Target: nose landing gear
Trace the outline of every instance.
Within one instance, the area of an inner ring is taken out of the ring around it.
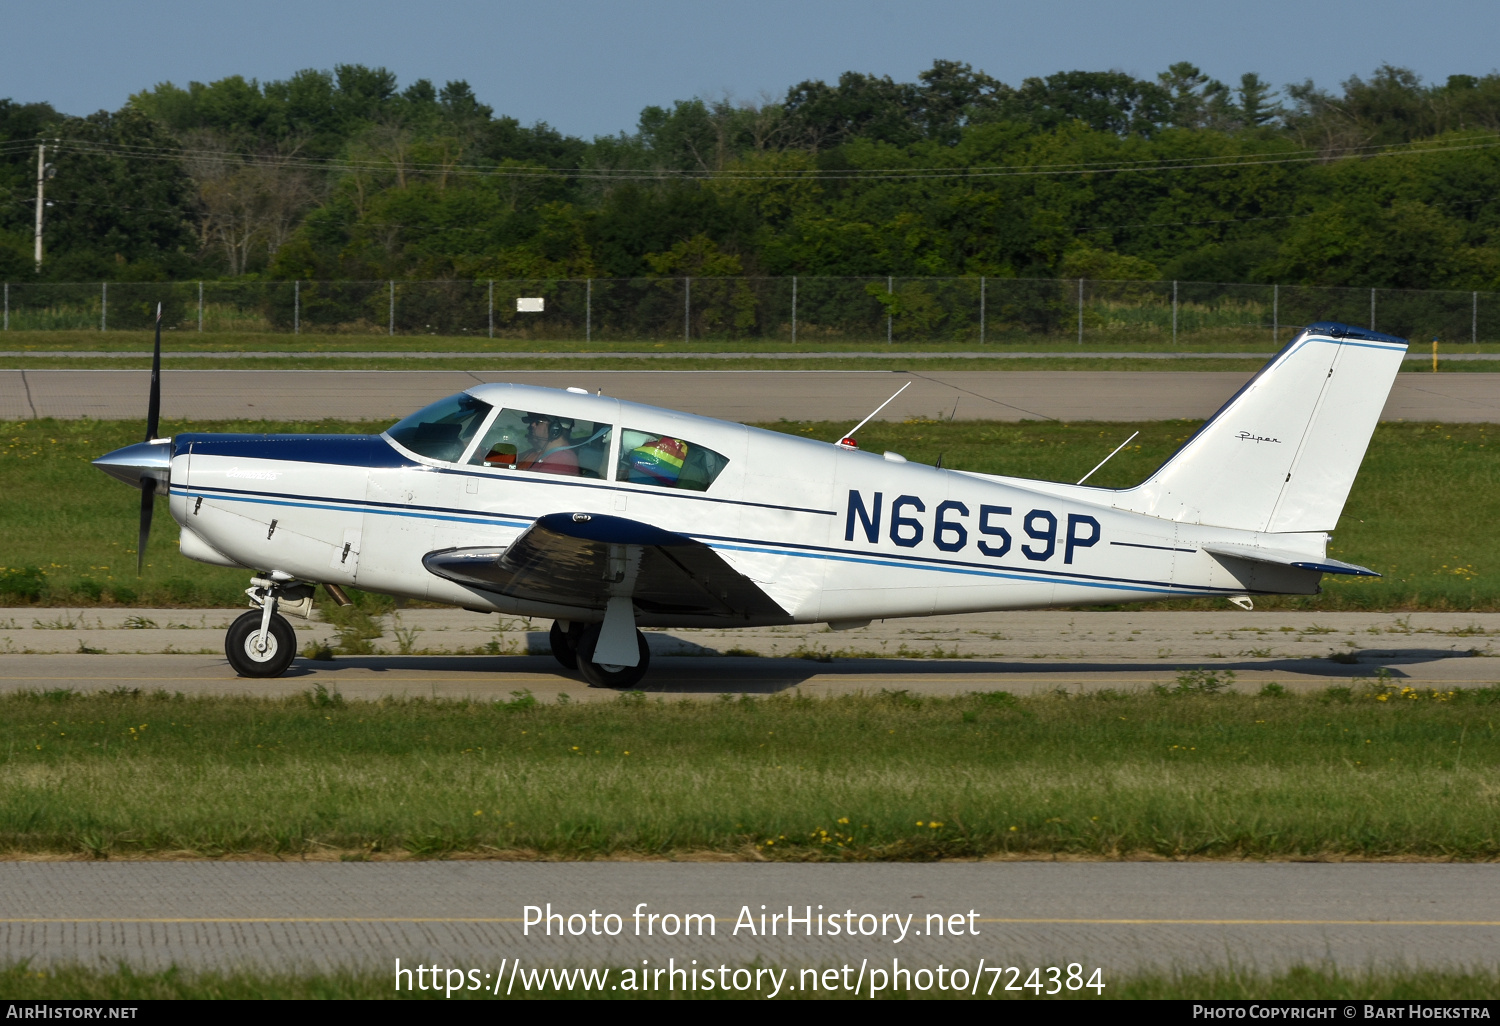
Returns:
[[[268,578],[253,578],[251,587],[246,592],[255,608],[236,619],[226,633],[225,650],[228,661],[241,677],[272,678],[284,674],[296,655],[295,634],[289,622],[277,612],[278,605],[285,606],[288,612],[305,617],[312,612],[313,586],[296,583],[278,573]]]

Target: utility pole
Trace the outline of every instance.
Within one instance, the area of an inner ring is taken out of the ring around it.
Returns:
[[[34,250],[34,254],[36,270],[40,273],[43,256],[43,239],[42,235],[44,203],[44,187],[46,167],[45,160],[45,142],[38,145]]]
[[[46,142],[38,143],[37,182],[35,220],[34,255],[36,269],[40,273],[43,256],[43,231],[45,202],[44,193],[44,183],[56,175],[56,166],[45,161]],[[59,140],[54,138],[54,151]]]

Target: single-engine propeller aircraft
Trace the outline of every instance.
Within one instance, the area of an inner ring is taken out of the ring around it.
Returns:
[[[842,630],[885,618],[1217,595],[1248,609],[1257,594],[1317,594],[1322,574],[1372,575],[1373,571],[1327,557],[1327,546],[1407,346],[1401,338],[1320,322],[1299,334],[1143,483],[1125,490],[1021,479],[913,464],[896,454],[859,451],[851,438],[822,442],[568,389],[484,383],[429,405],[377,435],[184,434],[158,439],[160,333],[153,362],[146,440],[95,460],[102,471],[142,489],[140,536],[143,551],[156,492],[166,492],[187,558],[251,571],[251,607],[228,630],[225,655],[241,676],[276,677],[295,656],[294,634],[281,613],[310,616],[317,583],[345,603],[343,586],[491,612],[551,619],[555,658],[596,686],[631,687],[645,676],[650,654],[639,627],[721,627],[823,622]]]

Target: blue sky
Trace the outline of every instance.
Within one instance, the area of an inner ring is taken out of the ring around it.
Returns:
[[[1352,74],[1367,75],[1383,62],[1411,67],[1428,80],[1497,70],[1500,3],[1469,0],[1333,2],[1329,0],[1262,0],[1258,2],[1045,0],[1017,4],[1003,0],[761,0],[757,3],[672,0],[459,0],[330,2],[263,0],[251,3],[91,0],[9,1],[0,16],[0,98],[49,101],[69,114],[119,108],[130,94],[161,81],[209,81],[237,73],[264,80],[286,77],[298,69],[354,62],[388,67],[404,85],[417,78],[469,80],[482,101],[527,123],[543,120],[568,133],[590,136],[632,129],[641,107],[693,96],[778,97],[795,82],[858,70],[910,81],[936,58],[964,60],[1009,83],[1061,70],[1117,68],[1145,78],[1183,59],[1230,83],[1251,70],[1279,85],[1310,78],[1329,89]]]

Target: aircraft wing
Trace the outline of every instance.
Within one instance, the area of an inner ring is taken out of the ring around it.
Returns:
[[[509,546],[440,549],[427,554],[422,561],[429,572],[464,585],[521,599],[603,610],[612,594],[628,593],[637,607],[645,613],[673,613],[740,619],[787,615],[760,587],[732,568],[708,546],[689,537],[621,517],[583,513],[556,513],[540,517]]]
[[[1361,566],[1326,557],[1314,559],[1296,553],[1252,546],[1228,543],[1209,543],[1202,547],[1209,553],[1276,565],[1281,565],[1328,574],[1380,577],[1379,573]]]

